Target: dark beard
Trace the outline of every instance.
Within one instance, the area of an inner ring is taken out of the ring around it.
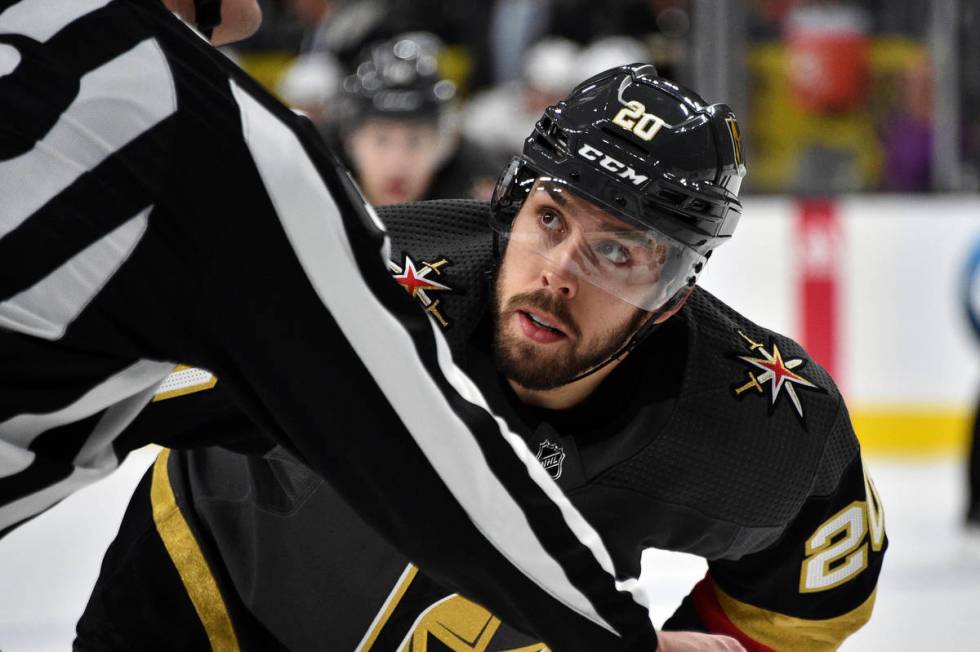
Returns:
[[[539,349],[517,336],[504,334],[502,318],[505,313],[509,314],[518,306],[537,308],[552,314],[563,322],[576,336],[582,333],[568,312],[567,304],[553,293],[543,289],[516,295],[504,305],[495,278],[493,286],[494,356],[497,370],[507,378],[530,390],[552,390],[567,384],[579,376],[605,362],[621,348],[650,314],[637,308],[635,315],[624,326],[605,332],[595,344],[582,351],[575,349],[564,351],[560,356],[542,355]]]

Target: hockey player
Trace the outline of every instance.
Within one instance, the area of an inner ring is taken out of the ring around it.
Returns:
[[[337,150],[345,154],[355,177],[369,202],[375,206],[426,199],[467,198],[489,199],[499,166],[483,148],[461,137],[454,118],[455,85],[439,75],[437,58],[443,45],[434,35],[416,32],[401,35],[369,48],[369,54],[343,82],[336,105],[337,120],[326,129],[339,144]]]
[[[386,539],[438,578],[561,648],[651,650],[658,644],[644,607],[615,581],[624,579],[592,527],[537,465],[521,438],[490,412],[480,393],[452,362],[442,335],[391,278],[384,262],[389,241],[380,222],[308,122],[287,109],[167,9],[176,9],[221,43],[253,30],[260,14],[253,0],[2,0],[0,15],[0,535],[24,523],[83,486],[111,472],[134,443],[124,432],[180,361],[209,369],[264,432],[332,484]],[[433,511],[454,515],[436,538],[427,537],[420,520]],[[407,493],[397,474],[409,473],[413,490]],[[207,440],[190,437],[182,444],[200,447]]]
[[[731,236],[742,211],[736,195],[744,172],[738,128],[731,112],[657,76],[652,66],[634,65],[605,72],[579,85],[566,100],[548,109],[498,183],[492,204],[452,201],[391,206],[382,212],[395,242],[392,274],[445,331],[456,360],[476,382],[495,411],[513,423],[541,464],[593,524],[620,566],[636,577],[643,549],[653,547],[701,555],[710,568],[660,632],[661,649],[724,649],[727,634],[749,650],[832,650],[870,617],[886,541],[881,504],[864,469],[846,408],[831,379],[795,342],[751,322],[694,284],[710,253]],[[357,650],[543,650],[545,644],[488,607],[464,598],[381,541],[335,493],[279,448],[249,456],[218,449],[162,454],[135,494],[78,629],[78,649],[152,648],[154,641],[171,640],[190,650],[221,638],[246,648]],[[257,430],[223,400],[220,381],[182,388],[185,395],[153,403],[133,426],[133,437],[155,432],[204,436],[241,447]],[[421,516],[427,535],[438,539],[455,515],[435,510]],[[407,492],[415,491],[410,473],[395,476]]]

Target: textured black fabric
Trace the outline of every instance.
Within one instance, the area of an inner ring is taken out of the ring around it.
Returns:
[[[843,472],[859,454],[859,443],[854,435],[847,407],[842,402],[827,438],[822,461],[812,489],[812,496],[827,496],[834,492],[838,489]]]
[[[842,399],[825,371],[809,359],[797,343],[749,322],[707,292],[698,288],[678,316],[691,328],[691,350],[683,390],[669,425],[643,451],[600,476],[599,483],[647,493],[669,503],[705,505],[713,516],[748,527],[783,527],[796,515],[812,487]],[[770,406],[767,396],[735,397],[732,388],[744,378],[746,365],[732,356],[750,354],[738,331],[765,345],[777,344],[785,359],[801,358],[808,361],[797,370],[823,391],[798,390],[805,416],[800,419],[785,395]],[[850,460],[844,454],[826,460],[833,466],[823,472],[833,476]],[[851,458],[858,450],[853,445],[848,451]],[[848,424],[847,436],[854,440]],[[727,552],[745,554],[747,550]]]

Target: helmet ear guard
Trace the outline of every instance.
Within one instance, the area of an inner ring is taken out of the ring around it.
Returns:
[[[498,178],[491,197],[490,206],[490,219],[493,236],[493,254],[495,259],[499,259],[502,253],[498,225],[508,224],[512,222],[527,196],[526,192],[522,197],[518,197],[517,183],[518,177],[525,167],[525,163],[521,156],[516,156],[511,159]]]
[[[490,205],[492,219],[500,226],[504,226],[513,220],[529,193],[531,184],[526,182],[537,176],[529,169],[526,159],[520,156],[514,156],[502,172],[495,186],[491,199]]]

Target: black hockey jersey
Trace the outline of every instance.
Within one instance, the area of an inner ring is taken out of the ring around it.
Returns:
[[[583,405],[562,413],[523,406],[493,368],[485,306],[492,258],[486,205],[474,202],[427,202],[382,210],[395,244],[391,273],[445,331],[457,360],[482,390],[492,408],[508,420],[575,505],[597,529],[618,566],[637,577],[641,552],[649,546],[706,557],[710,568],[665,626],[733,635],[753,650],[832,650],[870,617],[886,541],[881,503],[864,469],[845,405],[828,375],[794,341],[755,325],[703,290],[697,290],[684,308],[634,351]],[[280,447],[252,456],[216,448],[166,454],[157,462],[153,483],[162,487],[195,536],[170,552],[179,568],[183,546],[199,547],[233,613],[255,618],[289,649],[370,650],[540,650],[543,644],[500,621],[493,613],[441,586],[376,536],[337,495]],[[170,390],[182,398],[155,402],[136,420],[130,434],[136,438],[189,434],[242,448],[257,431],[223,399],[220,382],[203,375]],[[434,510],[424,517],[424,529],[436,538],[450,516]],[[414,481],[408,472],[397,480],[410,492]]]

